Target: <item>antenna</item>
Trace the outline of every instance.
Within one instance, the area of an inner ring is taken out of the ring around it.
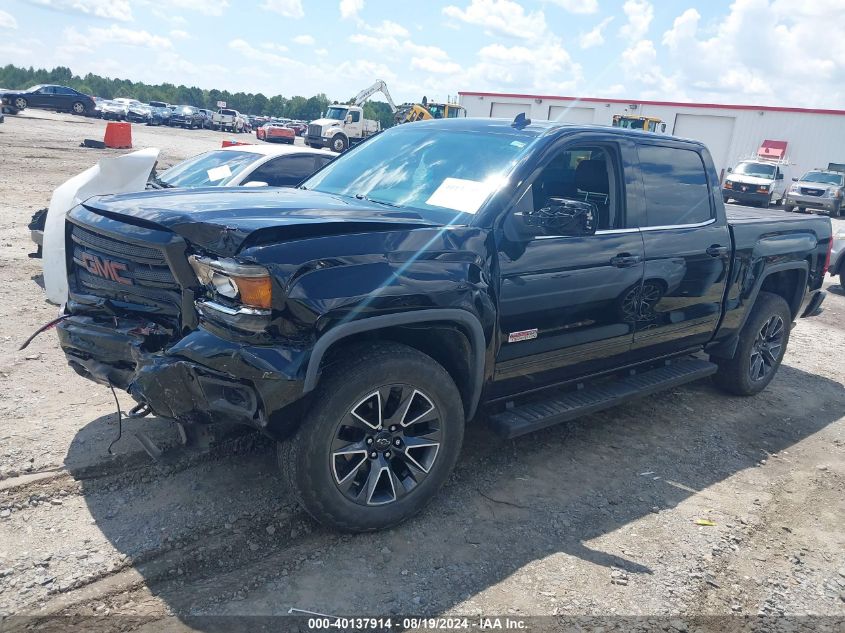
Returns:
[[[511,126],[517,129],[521,129],[531,124],[531,119],[526,118],[525,112],[516,115],[513,122],[512,122]]]

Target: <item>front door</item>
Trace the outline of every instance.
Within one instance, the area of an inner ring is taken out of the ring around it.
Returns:
[[[565,146],[537,176],[520,199],[516,211],[529,205],[538,210],[548,203],[549,198],[567,198],[593,202],[598,217],[598,230],[595,235],[580,237],[544,235],[525,241],[513,241],[504,236],[500,244],[500,300],[499,345],[492,397],[499,398],[539,388],[605,369],[622,362],[620,357],[629,352],[633,341],[635,302],[643,276],[644,247],[640,230],[626,227],[625,185],[620,166],[620,147],[613,142],[591,143]]]
[[[645,254],[644,277],[637,315],[637,325],[634,337],[634,357],[654,357],[701,345],[709,341],[719,321],[731,254],[731,239],[725,219],[716,212],[718,189],[715,173],[709,178],[702,156],[693,148],[682,146],[651,145],[644,142],[637,145],[645,206],[645,222],[641,225]]]

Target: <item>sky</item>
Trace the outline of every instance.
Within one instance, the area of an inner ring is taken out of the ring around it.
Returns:
[[[4,0],[0,7],[0,62],[39,67],[69,66],[75,74],[93,73],[151,83],[165,82],[237,91],[309,96],[321,92],[333,99],[348,99],[378,79],[385,80],[395,101],[442,100],[461,91],[508,92],[531,94],[810,107],[845,108],[845,0],[537,0],[429,0],[423,3],[385,0]]]

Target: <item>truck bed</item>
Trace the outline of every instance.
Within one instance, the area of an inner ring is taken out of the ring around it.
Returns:
[[[743,207],[727,204],[725,206],[728,223],[732,225],[752,223],[757,224],[761,222],[794,223],[801,223],[812,222],[814,220],[824,223],[830,221],[826,216],[819,216],[811,214],[788,213],[778,209],[770,209]]]
[[[726,205],[727,222],[731,230],[737,251],[759,248],[761,242],[776,239],[780,245],[774,250],[783,254],[785,246],[784,237],[794,241],[793,247],[797,250],[813,251],[818,243],[830,239],[832,235],[832,225],[829,217],[821,215],[789,213],[776,209],[756,209]]]

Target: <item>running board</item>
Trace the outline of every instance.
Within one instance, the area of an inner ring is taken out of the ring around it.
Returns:
[[[649,395],[712,375],[717,371],[717,365],[704,360],[690,359],[674,361],[663,366],[627,376],[613,381],[583,388],[541,400],[533,401],[490,416],[490,425],[495,432],[505,438],[510,439],[618,405],[627,401]]]

